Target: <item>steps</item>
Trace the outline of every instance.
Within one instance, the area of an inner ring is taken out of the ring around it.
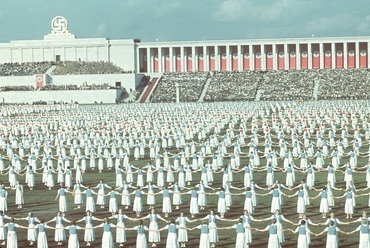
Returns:
[[[150,82],[150,83],[146,88],[139,101],[140,103],[144,103],[150,100],[150,96],[155,88],[160,78],[158,77],[153,77]]]
[[[204,98],[208,88],[211,81],[211,77],[208,77],[204,86],[201,94],[197,102],[203,102]]]

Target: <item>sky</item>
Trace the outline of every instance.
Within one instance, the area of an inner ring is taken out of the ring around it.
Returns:
[[[40,40],[51,31],[51,20],[56,16],[64,16],[68,21],[68,30],[79,38],[141,39],[143,41],[187,41],[214,40],[290,38],[327,37],[370,36],[370,0],[0,0],[0,42],[4,43],[13,40]]]

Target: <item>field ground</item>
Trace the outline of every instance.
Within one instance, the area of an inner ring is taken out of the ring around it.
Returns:
[[[36,188],[31,192],[24,183],[24,177],[18,176],[19,180],[23,183],[25,190],[24,194],[25,200],[24,208],[18,209],[14,202],[15,191],[9,190],[7,215],[11,217],[25,217],[29,211],[33,211],[35,216],[49,220],[53,218],[58,210],[58,201],[55,201],[58,186],[49,191],[41,182],[41,175],[36,175]],[[115,186],[115,172],[105,170],[101,175],[95,171],[88,170],[84,175],[84,185],[96,186],[101,178],[108,184]],[[257,219],[271,217],[270,208],[271,196],[258,196],[258,204],[253,216]],[[284,197],[285,202],[282,208],[283,215],[288,219],[294,222],[298,222],[298,216],[296,212],[296,197],[290,198]],[[236,219],[243,213],[244,196],[233,196],[233,205],[230,211],[224,216],[228,219]],[[219,230],[220,240],[216,247],[235,247],[235,230],[230,230]],[[73,196],[67,195],[69,210],[66,215],[66,219],[75,220],[81,219],[85,215],[84,206],[80,209],[74,209]],[[319,211],[319,199],[315,199],[307,209],[308,218],[315,223],[320,223],[324,221]],[[340,234],[339,247],[358,247],[359,234],[348,235]],[[254,233],[251,247],[267,247],[268,233]],[[363,210],[368,210],[368,196],[358,197],[353,220],[358,218]],[[333,210],[338,218],[343,221],[349,221],[345,218],[344,209],[344,199],[336,199],[336,204]],[[206,209],[199,214],[197,218],[205,217],[210,209],[217,209],[217,196],[208,196],[208,204]],[[297,234],[285,233],[286,240],[282,247],[297,247]],[[188,247],[197,247],[200,233],[198,229],[190,232]],[[365,174],[355,173],[354,179],[357,189],[366,188]],[[326,172],[317,172],[315,187],[319,189],[326,184]],[[326,234],[319,237],[312,236],[312,242],[311,247],[325,247]],[[17,229],[19,247],[27,247],[26,230]],[[260,187],[265,187],[265,172],[254,172],[254,180]],[[135,247],[136,235],[135,231],[127,231],[128,240],[124,247]],[[190,195],[183,195],[183,204],[181,208],[190,219],[189,208]],[[234,180],[233,185],[237,187],[243,187],[243,172],[234,174]],[[48,230],[47,234],[49,242],[49,247],[59,247],[54,240],[54,230]],[[89,247],[100,247],[102,231],[100,227],[96,232],[96,241]],[[110,216],[108,208],[102,209],[98,208],[95,216],[101,218]],[[336,187],[344,188],[343,176],[342,172],[336,172],[337,180]],[[131,163],[138,167],[146,165],[149,160],[146,158],[136,161],[131,157]],[[345,231],[352,231],[357,227],[358,223],[338,226]],[[219,188],[221,184],[221,174],[214,174],[215,181],[212,187]],[[161,232],[161,241],[156,247],[165,247],[167,232]],[[252,227],[263,229],[269,222],[252,222]],[[275,178],[285,183],[285,175],[281,172],[275,172]],[[296,171],[296,186],[300,180],[305,178],[304,174]],[[161,196],[157,196],[156,210],[161,213]],[[230,226],[235,223],[219,221],[218,227]],[[359,158],[359,167],[367,164],[368,158]],[[79,236],[81,247],[85,247],[83,240],[83,231],[80,229]],[[200,177],[198,173],[193,175],[193,186],[199,181]],[[173,210],[168,219],[179,216],[179,210]],[[323,231],[324,226],[310,228],[316,233]],[[135,217],[135,213],[130,209],[124,212],[131,217]],[[368,145],[365,141],[361,152],[368,151]],[[263,151],[263,141],[260,137],[259,151]],[[0,178],[3,182],[7,182],[7,176],[1,174]],[[145,211],[141,214],[144,216],[149,213],[149,208],[145,205]],[[295,229],[289,223],[285,223],[284,228]],[[341,159],[341,166],[348,161],[348,157]],[[137,223],[127,222],[126,227],[132,227]],[[316,196],[319,192],[309,191],[310,196]],[[265,166],[266,162],[261,156],[261,165]],[[333,193],[337,196],[343,195],[343,191]],[[187,226],[193,227],[200,222],[191,223]],[[284,189],[283,192],[290,194],[296,193]],[[241,164],[247,163],[247,159],[243,157]],[[26,225],[26,221],[17,221],[22,225]],[[325,162],[326,166],[331,160],[326,158]],[[267,191],[258,190],[257,193],[266,193]],[[162,227],[166,224],[160,221],[159,226]],[[226,158],[224,162],[226,165],[230,161]],[[246,152],[248,148],[244,147],[241,151]],[[282,160],[279,160],[279,166],[282,167]],[[176,151],[173,147],[170,152],[175,153]],[[149,221],[145,220],[145,225],[149,225]],[[250,136],[250,128],[246,136]],[[63,247],[68,247],[65,241]],[[246,138],[246,144],[250,140]],[[0,151],[4,155],[6,151]],[[238,193],[234,189],[233,193]]]

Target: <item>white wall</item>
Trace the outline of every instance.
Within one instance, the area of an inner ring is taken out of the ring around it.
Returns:
[[[121,86],[125,88],[129,93],[130,89],[134,90],[141,81],[143,74],[90,74],[88,75],[50,75],[52,83],[58,85],[65,85],[69,84],[82,85],[85,81],[89,84],[102,84],[107,83],[114,87],[116,82],[121,82]],[[36,80],[35,76],[8,76],[4,77],[0,77],[0,87],[4,86],[15,85],[19,86],[24,85],[36,85]],[[0,96],[2,93],[0,91]]]
[[[116,97],[120,95],[121,92],[117,90],[67,90],[63,91],[16,91],[0,92],[0,101],[4,99],[5,103],[27,103],[31,104],[36,101],[54,101],[61,102],[59,101],[70,102],[74,102],[76,101],[81,104],[90,104],[95,102],[111,103],[115,103]]]
[[[46,35],[44,40],[12,41],[9,43],[0,43],[0,63],[20,62],[18,63],[27,62],[55,61],[56,55],[60,56],[61,61],[78,61],[78,60],[95,62],[102,61],[110,61],[126,71],[135,71],[135,44],[132,39],[118,40],[110,40],[105,38],[83,39],[77,39],[72,35]]]

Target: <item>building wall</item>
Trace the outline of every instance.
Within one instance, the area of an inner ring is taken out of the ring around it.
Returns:
[[[165,42],[143,42],[137,44],[137,58],[136,62],[140,72],[147,73],[206,71],[232,71],[255,70],[290,70],[313,69],[358,68],[370,68],[370,37],[343,37],[341,38],[326,38],[251,40],[207,41]]]
[[[73,34],[50,34],[45,36],[43,40],[15,41],[0,44],[0,63],[17,62],[55,61],[57,56],[63,61],[75,61],[79,60],[86,61],[109,61],[127,71],[146,73],[213,71],[273,70],[329,69],[336,68],[370,68],[370,37],[311,38],[243,40],[188,41],[180,42],[141,42],[133,39],[111,40],[106,38],[78,39]]]
[[[27,103],[31,104],[34,102],[42,100],[42,101],[71,102],[77,102],[81,104],[91,104],[95,102],[111,103],[115,103],[115,99],[120,95],[121,91],[115,90],[63,90],[61,91],[17,91],[1,92],[0,97],[1,102],[4,98],[5,103]]]
[[[82,85],[86,82],[91,85],[92,84],[102,84],[107,83],[112,86],[116,86],[116,82],[121,82],[121,86],[125,88],[127,91],[134,90],[141,81],[143,74],[136,74],[132,73],[130,74],[103,74],[81,75],[50,75],[50,83],[58,85],[68,85],[66,84]],[[8,76],[6,77],[0,77],[0,87],[4,86],[13,85],[21,86],[24,85],[31,85],[36,86],[36,76]]]

